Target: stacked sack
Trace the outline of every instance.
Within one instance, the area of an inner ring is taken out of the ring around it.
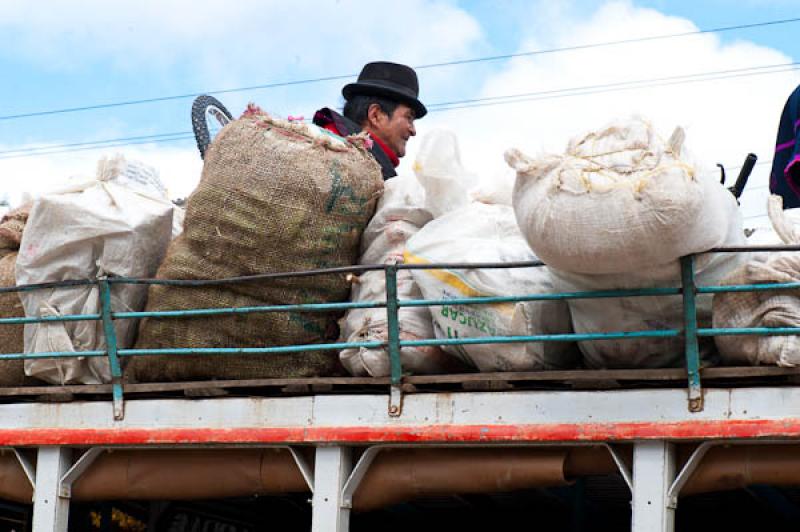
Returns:
[[[151,167],[119,157],[100,160],[95,178],[72,182],[63,190],[46,195],[34,201],[22,238],[16,265],[16,280],[19,285],[114,276],[146,278],[154,275],[170,241],[173,229],[173,205],[167,198],[156,171]],[[25,324],[24,352],[75,352],[105,349],[106,341],[101,321],[70,321]],[[100,314],[100,295],[96,285],[28,291],[19,294],[28,317]],[[107,357],[76,357],[57,359],[31,359],[24,361],[27,374],[55,384],[94,384],[110,382],[111,376]],[[111,305],[114,312],[139,311],[143,309],[147,293],[147,286],[116,284],[111,288]],[[118,348],[128,348],[133,344],[137,320],[114,320]]]
[[[16,286],[15,271],[15,266],[22,235],[29,215],[30,205],[28,204],[8,212],[0,221],[0,288],[11,288]],[[23,325],[0,325],[0,353],[7,354],[23,352],[24,346]],[[0,386],[20,386],[25,384],[24,360],[5,360],[0,362]],[[18,292],[0,293],[0,318],[9,318],[24,317],[25,313]]]
[[[426,191],[426,205],[438,215],[407,242],[406,260],[408,264],[536,261],[536,257],[529,248],[516,225],[513,209],[509,205],[493,204],[471,200],[467,190],[471,175],[464,170],[460,160],[457,141],[452,133],[437,131],[423,139],[415,168],[418,178]],[[477,305],[447,304],[431,308],[436,338],[473,338],[496,336],[571,333],[569,312],[565,303],[558,301]],[[435,270],[412,269],[413,276],[426,299],[450,299],[470,297],[515,296],[553,292],[553,286],[548,269],[544,267],[526,268]],[[561,369],[575,364],[575,345],[558,342],[521,343],[444,346],[445,351],[456,356],[463,362],[484,372]]]
[[[796,290],[718,293],[713,296],[713,324],[714,328],[800,327],[800,296]],[[781,336],[742,336],[716,336],[715,340],[723,363],[729,365],[776,365],[784,367],[797,367],[800,363],[800,337],[791,335]],[[723,280],[722,285],[734,285],[800,282],[800,254],[796,252],[766,252],[753,254],[751,260],[738,268]],[[773,195],[768,199],[768,212],[774,231],[759,230],[748,240],[748,244],[759,245],[800,245],[800,229],[792,219],[797,219],[797,208],[794,213],[782,211],[782,197]]]
[[[163,279],[221,279],[272,272],[286,272],[352,265],[358,260],[359,242],[384,186],[379,167],[367,150],[365,137],[359,136],[345,140],[315,126],[271,118],[252,105],[242,118],[223,127],[207,152],[200,184],[188,199],[183,233],[172,242],[156,277]],[[141,324],[136,348],[202,348],[279,346],[331,342],[338,337],[335,313],[274,312],[173,319],[145,319]],[[286,278],[266,281],[193,287],[151,286],[146,309],[153,311],[346,301],[351,286],[344,274]],[[318,376],[336,372],[340,367],[336,353],[324,351],[298,353],[209,356],[138,356],[132,363],[135,378],[140,381]]]
[[[736,199],[711,176],[699,175],[683,148],[684,132],[678,127],[667,142],[660,138],[649,123],[636,117],[571,140],[565,154],[530,158],[513,149],[505,153],[508,164],[518,172],[514,192],[514,207],[518,223],[533,251],[552,268],[560,292],[676,286],[680,285],[679,257],[724,245],[740,245],[745,241]],[[651,330],[682,327],[682,305],[680,296],[569,300],[574,329],[577,333]],[[666,367],[682,365],[683,347],[681,338],[646,339],[581,342],[585,365],[591,368]],[[733,254],[706,254],[695,259],[696,284],[716,284],[745,259]],[[698,296],[698,319],[702,327],[711,324],[711,297]]]
[[[361,242],[361,264],[402,264],[406,241],[432,219],[432,215],[424,206],[424,192],[414,175],[402,175],[388,180],[374,216],[365,230]],[[341,340],[347,342],[388,341],[387,313],[385,308],[349,309],[341,321]],[[435,346],[401,347],[400,358],[404,373],[419,374],[444,373],[455,371],[454,359]],[[340,353],[340,360],[351,375],[383,377],[390,375],[390,364],[386,347],[372,348],[347,348]],[[399,336],[401,340],[428,339],[434,337],[430,309],[426,307],[401,307],[398,312]],[[351,300],[355,302],[386,302],[385,276],[383,271],[368,271],[359,276],[353,286]],[[422,295],[410,270],[397,271],[397,295],[400,300],[421,299]]]

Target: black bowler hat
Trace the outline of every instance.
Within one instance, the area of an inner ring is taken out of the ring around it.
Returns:
[[[408,104],[415,112],[416,118],[421,118],[427,114],[427,109],[418,99],[419,89],[417,75],[413,69],[405,65],[388,62],[373,62],[365,65],[359,75],[357,82],[346,85],[342,90],[343,97],[348,100],[355,95],[363,95],[384,96],[398,100]]]

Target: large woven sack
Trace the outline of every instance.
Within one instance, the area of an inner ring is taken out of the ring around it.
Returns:
[[[207,152],[200,184],[188,199],[183,233],[172,242],[156,277],[163,279],[219,279],[270,272],[285,272],[351,265],[357,263],[360,237],[371,216],[384,186],[379,167],[366,149],[364,136],[344,140],[314,126],[272,119],[252,106],[244,116],[223,128]],[[140,326],[137,348],[209,347],[256,347],[310,344],[336,340],[336,313],[291,312],[171,319],[145,319]],[[144,356],[134,359],[135,377],[138,381],[228,379],[317,376],[340,370],[336,352],[311,351],[300,353],[203,356]],[[345,301],[351,286],[343,274],[329,275],[191,288],[153,285],[149,292],[148,311]]]
[[[406,241],[432,219],[431,213],[424,207],[424,191],[414,176],[406,175],[393,178],[386,182],[384,195],[379,202],[376,213],[365,230],[362,240],[361,264],[389,264],[402,262]],[[340,323],[342,340],[350,342],[363,341],[388,341],[388,324],[386,308],[349,309]],[[437,346],[406,347],[400,348],[400,359],[404,373],[417,374],[446,373],[460,369],[455,358],[445,353]],[[390,362],[386,347],[365,348],[346,348],[339,354],[342,363],[352,375],[381,377],[390,375]],[[397,313],[400,340],[432,339],[434,333],[430,309],[425,307],[401,307]],[[351,301],[387,301],[384,271],[370,271],[359,275],[352,289]],[[421,299],[422,295],[409,270],[399,270],[397,274],[397,295],[400,300]]]
[[[573,273],[606,274],[636,272],[647,269],[654,278],[658,267],[668,265],[661,278],[674,276],[676,259],[688,254],[701,252],[722,244],[733,221],[736,203],[733,197],[711,175],[699,174],[683,148],[684,132],[678,127],[668,141],[662,140],[648,122],[638,118],[616,123],[572,140],[563,155],[547,155],[533,159],[513,149],[506,152],[506,161],[518,172],[513,201],[518,223],[532,249],[549,266]]]
[[[718,328],[785,327],[800,327],[800,293],[796,290],[717,293],[713,296],[713,327]],[[726,335],[714,337],[723,363],[729,365],[776,365],[784,367],[800,367],[800,337],[791,335],[779,336]],[[735,285],[800,282],[800,252],[768,252],[755,254],[752,259],[725,278],[722,285]],[[759,235],[757,243],[800,245],[800,229],[782,209],[782,200],[780,196],[772,195],[768,202],[768,212],[774,228],[771,234]]]
[[[575,333],[593,333],[643,331],[683,328],[683,307],[681,295],[618,298],[570,299],[568,303],[571,313]],[[633,338],[579,342],[585,366],[592,369],[680,367],[684,364],[684,340],[678,338]],[[657,267],[623,274],[591,275],[551,270],[557,292],[572,292],[680,286],[680,269],[676,266],[671,277],[664,277],[663,273],[670,270]],[[750,254],[738,253],[706,253],[695,258],[695,284],[699,286],[717,285],[738,267],[748,260]],[[708,294],[699,294],[696,298],[697,319],[700,327],[710,327],[712,318],[712,297]],[[720,245],[739,246],[746,244],[742,226],[741,215],[737,213],[725,239]],[[711,338],[700,338],[701,357],[706,365],[717,363]]]
[[[474,202],[430,222],[408,241],[405,261],[410,264],[453,262],[471,263],[532,261],[536,259],[520,233],[511,207]],[[562,301],[537,301],[524,303],[500,303],[476,305],[446,304],[432,308],[436,338],[468,338],[502,336],[571,333],[569,307]],[[528,268],[440,269],[429,270],[413,269],[412,273],[425,298],[440,300],[471,297],[514,296],[553,293],[552,281],[547,267]],[[577,351],[573,343],[559,342],[532,342],[528,343],[447,345],[444,350],[457,356],[466,363],[484,372],[503,371],[519,371],[569,368],[577,363]]]
[[[14,325],[2,324],[0,328],[0,353],[22,353],[24,348],[23,335],[23,325]],[[0,364],[0,386],[21,386],[25,383],[24,360],[2,360]],[[0,318],[22,317],[25,315],[18,293],[14,292],[0,293]],[[6,288],[16,286],[14,270],[17,256],[17,252],[11,252],[0,258],[0,287]]]
[[[0,222],[0,287],[7,288],[16,286],[15,273],[15,268],[17,253],[26,221],[30,211],[30,203],[7,213]],[[0,325],[0,353],[6,354],[23,352],[24,346],[24,325]],[[26,384],[26,380],[23,360],[6,360],[0,362],[0,386],[20,386]],[[0,318],[24,317],[25,313],[18,292],[13,292],[0,293]]]
[[[140,278],[153,276],[163,258],[171,237],[173,204],[152,184],[158,181],[158,172],[146,165],[117,157],[100,159],[95,178],[69,184],[65,189],[44,195],[35,201],[25,228],[16,265],[17,284],[28,284],[114,276]],[[25,353],[62,352],[105,350],[106,340],[101,321],[52,321],[25,325]],[[100,314],[99,288],[93,285],[41,289],[20,293],[28,317]],[[37,358],[24,361],[27,374],[55,384],[96,384],[112,381],[107,357],[72,357],[66,358]],[[147,290],[145,285],[117,284],[111,287],[111,305],[113,312],[141,311],[144,307]],[[137,324],[135,320],[122,319],[113,321],[119,349],[130,348],[134,340]]]

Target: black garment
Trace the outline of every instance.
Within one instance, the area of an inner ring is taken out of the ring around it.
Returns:
[[[800,86],[798,86],[788,98],[780,118],[770,182],[770,193],[782,196],[784,209],[800,207]]]
[[[343,136],[349,136],[360,132],[361,128],[358,124],[336,112],[328,108],[322,108],[315,113],[313,120],[314,124],[321,127],[325,127],[330,124],[333,124],[337,131]],[[390,159],[376,141],[371,148],[371,153],[380,166],[384,181],[397,175],[394,167]]]

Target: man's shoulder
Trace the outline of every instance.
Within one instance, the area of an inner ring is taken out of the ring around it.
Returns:
[[[316,111],[312,120],[315,125],[322,127],[333,125],[338,132],[343,136],[351,135],[360,132],[361,128],[356,123],[333,110],[329,108],[325,107]]]

